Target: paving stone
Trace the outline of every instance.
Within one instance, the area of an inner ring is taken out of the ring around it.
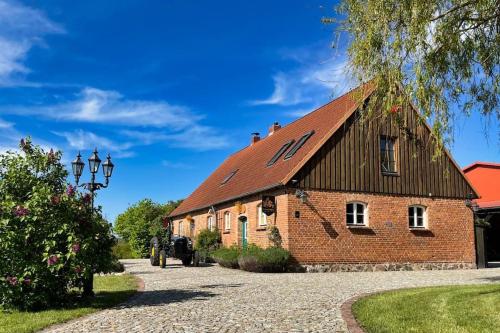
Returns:
[[[138,276],[145,281],[145,290],[125,304],[47,329],[43,332],[57,333],[78,332],[177,332],[181,333],[222,332],[252,332],[267,333],[290,332],[347,332],[346,326],[341,316],[340,307],[344,301],[359,294],[390,289],[423,286],[498,282],[500,268],[477,270],[455,270],[367,272],[305,273],[260,274],[222,268],[216,265],[205,267],[183,267],[179,261],[169,261],[166,269],[150,266],[149,260],[123,260],[127,272]]]

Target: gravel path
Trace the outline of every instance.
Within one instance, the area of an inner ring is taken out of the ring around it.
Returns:
[[[208,267],[184,267],[177,261],[169,261],[166,270],[150,266],[148,260],[124,260],[127,271],[142,278],[145,283],[145,290],[125,306],[107,310],[46,330],[46,332],[262,332],[346,332],[346,326],[341,317],[340,306],[344,301],[356,295],[364,293],[396,288],[435,285],[485,283],[500,282],[500,268],[478,270],[395,272],[327,273],[258,274],[221,268],[216,265]]]

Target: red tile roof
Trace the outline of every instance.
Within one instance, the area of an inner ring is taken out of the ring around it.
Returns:
[[[365,99],[373,90],[369,84],[365,84],[338,98],[299,119],[276,131],[272,134],[228,157],[201,185],[169,215],[173,217],[209,207],[220,203],[287,184],[307,161],[334,133],[357,108],[361,100]],[[296,153],[292,158],[285,160],[281,157],[274,165],[267,167],[267,163],[284,144],[292,139],[297,141],[305,134],[314,129],[314,133]],[[238,170],[227,183],[221,185],[222,181],[235,170]]]
[[[467,178],[477,190],[480,197],[476,202],[480,208],[490,209],[488,208],[500,207],[500,163],[484,162],[476,162],[471,165],[467,166],[463,170]]]

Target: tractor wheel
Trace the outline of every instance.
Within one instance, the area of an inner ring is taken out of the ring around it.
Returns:
[[[161,268],[165,268],[166,266],[166,256],[167,258],[165,250],[161,250],[159,254],[159,264]]]
[[[182,258],[182,262],[184,266],[190,266],[192,260],[192,256],[191,255],[187,257],[183,259]]]
[[[198,267],[199,267],[200,261],[200,255],[198,251],[195,251],[193,257],[193,266]]]
[[[159,256],[160,252],[159,245],[159,241],[157,237],[153,237],[151,240],[150,245],[150,262],[152,266],[158,266],[159,264]]]

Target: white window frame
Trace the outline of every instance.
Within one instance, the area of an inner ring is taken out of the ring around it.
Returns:
[[[183,236],[184,229],[183,226],[183,221],[180,221],[179,224],[179,235],[182,236]]]
[[[207,229],[212,230],[214,229],[214,217],[215,216],[211,215],[207,217]]]
[[[427,229],[428,225],[427,212],[427,207],[422,205],[416,204],[408,206],[408,225],[410,229]],[[421,208],[423,212],[422,213],[422,226],[418,226],[417,224],[418,218],[418,209],[415,208]],[[414,208],[413,213],[413,225],[410,225],[410,216],[409,212],[410,208]]]
[[[346,203],[346,225],[349,226],[355,226],[364,227],[368,226],[368,204],[364,202],[356,201],[351,201]],[[347,213],[347,206],[349,205],[353,205],[353,210],[352,217],[353,215],[353,223],[348,223],[348,222],[347,216],[352,214]],[[357,220],[358,213],[357,208],[358,210],[358,205],[362,205],[363,207],[363,223],[358,223],[358,218]]]
[[[262,208],[262,204],[259,204],[257,207],[257,216],[258,226],[261,227],[267,226],[267,215],[263,213]]]
[[[231,228],[231,213],[228,211],[227,210],[224,214],[224,229],[226,230],[230,230]]]

